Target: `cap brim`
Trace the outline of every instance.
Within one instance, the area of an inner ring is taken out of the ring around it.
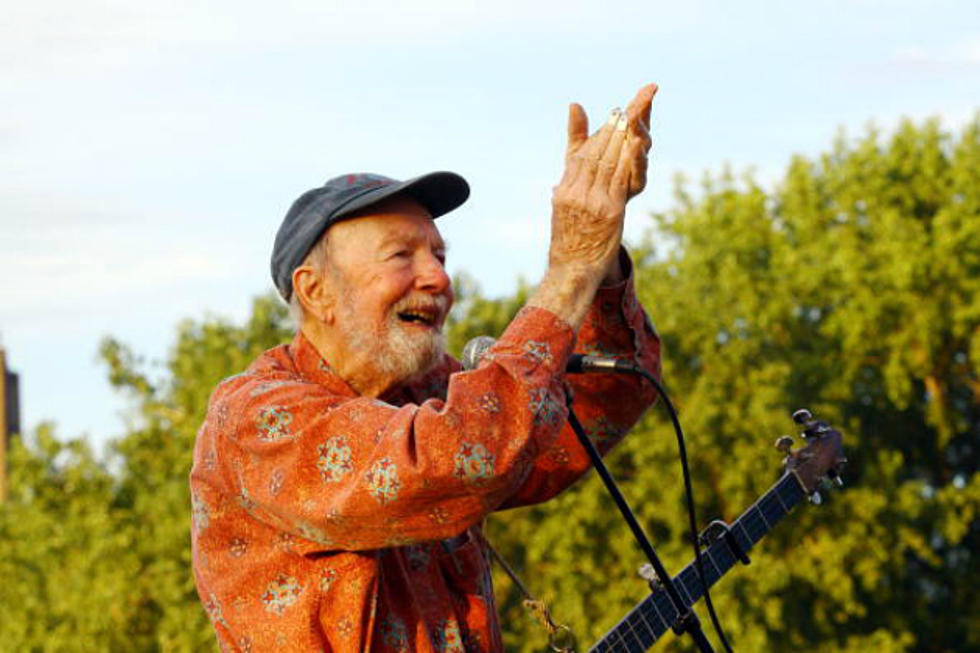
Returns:
[[[349,216],[391,197],[401,194],[407,195],[425,207],[434,219],[459,207],[468,199],[470,192],[469,185],[463,177],[455,173],[446,171],[438,171],[419,176],[398,184],[383,186],[359,196],[332,214],[334,220]]]

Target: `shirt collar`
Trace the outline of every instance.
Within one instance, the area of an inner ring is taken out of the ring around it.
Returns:
[[[290,355],[298,371],[303,378],[323,386],[340,395],[355,397],[361,396],[343,380],[332,368],[301,331],[298,331],[289,346]]]

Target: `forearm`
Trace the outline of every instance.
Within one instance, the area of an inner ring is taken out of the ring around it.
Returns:
[[[628,278],[630,267],[628,253],[621,247],[618,255],[613,258],[600,277],[593,271],[556,268],[549,268],[541,284],[527,302],[527,306],[534,306],[548,310],[567,322],[572,328],[577,333],[586,315],[594,303],[597,292],[601,289],[611,288],[621,284]]]
[[[578,332],[583,320],[591,305],[596,292],[600,284],[600,278],[595,272],[579,269],[552,267],[546,273],[540,285],[525,305],[541,308],[549,311],[569,324],[574,332]]]
[[[579,331],[576,352],[605,357],[628,359],[659,378],[660,372],[660,340],[633,292],[632,266],[624,250],[621,257],[623,281],[611,287],[603,287],[598,290]],[[573,406],[588,435],[601,453],[605,453],[621,439],[649,407],[655,397],[654,390],[649,383],[634,375],[606,373],[567,375],[565,381],[574,398]],[[534,466],[523,485],[501,508],[513,507],[547,500],[571,484],[590,467],[590,462],[573,432],[566,426],[553,446],[534,461]]]

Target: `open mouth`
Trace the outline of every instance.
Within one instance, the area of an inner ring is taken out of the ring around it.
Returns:
[[[435,327],[440,313],[434,308],[430,309],[414,308],[398,312],[396,316],[403,322],[433,328]]]

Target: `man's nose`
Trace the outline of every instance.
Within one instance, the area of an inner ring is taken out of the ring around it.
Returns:
[[[417,263],[416,274],[416,287],[429,292],[440,293],[444,292],[451,284],[451,280],[445,270],[443,262],[436,256],[430,252],[426,252],[421,254],[420,258]]]

